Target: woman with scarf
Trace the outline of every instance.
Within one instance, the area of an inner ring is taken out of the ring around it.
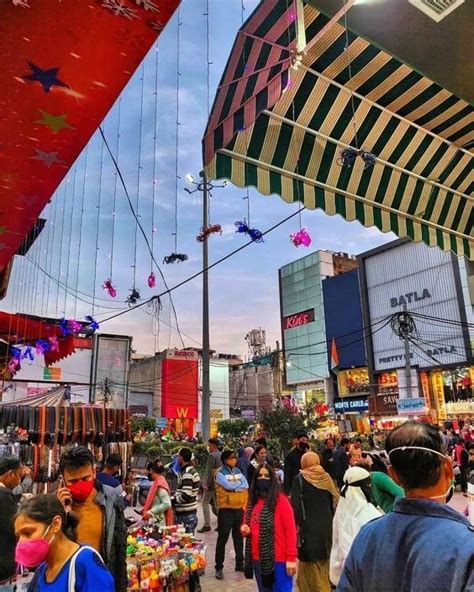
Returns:
[[[245,575],[249,580],[255,575],[259,592],[291,592],[293,588],[293,577],[296,572],[296,559],[297,555],[296,538],[296,527],[293,510],[287,497],[279,491],[279,485],[272,466],[266,463],[257,468],[250,491],[248,505],[246,510],[244,523],[241,529],[242,535],[247,538],[245,550]]]
[[[333,539],[330,560],[330,580],[335,587],[338,583],[345,563],[355,537],[361,528],[368,522],[382,515],[371,502],[372,497],[370,472],[361,467],[350,467],[344,475],[344,484],[341,490],[341,496],[335,514],[333,524]]]
[[[156,519],[158,527],[169,526],[173,524],[173,515],[169,484],[163,475],[166,469],[159,459],[156,459],[148,465],[148,475],[153,484],[149,491],[145,504],[142,510],[143,518],[147,520],[152,519]]]
[[[340,498],[332,479],[322,466],[319,455],[313,452],[307,452],[302,456],[300,473],[293,482],[291,501],[295,514],[298,531],[298,555],[299,561],[297,581],[299,592],[330,592],[329,567],[329,560],[332,542],[332,526],[335,508]]]

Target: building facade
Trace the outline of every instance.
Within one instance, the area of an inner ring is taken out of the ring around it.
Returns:
[[[371,409],[374,415],[382,417],[427,416],[440,421],[456,416],[470,413],[473,394],[474,370],[472,352],[472,333],[468,325],[469,315],[472,315],[472,280],[469,274],[470,266],[449,252],[404,240],[398,240],[358,256],[359,264],[364,327],[367,337],[367,352],[370,381],[372,385]],[[405,307],[411,314],[415,325],[409,343],[411,374],[411,393],[408,388],[405,371],[405,344],[394,331],[389,321],[393,314],[403,311]],[[405,404],[401,399],[415,399],[407,413],[402,410]],[[390,415],[397,407],[397,415]]]
[[[328,342],[326,332],[325,311],[323,289],[323,280],[353,269],[357,266],[356,259],[346,254],[318,251],[285,266],[279,270],[279,279],[282,337],[283,349],[286,362],[286,383],[297,391],[301,399],[324,403],[331,403],[333,396],[333,385],[328,365]]]

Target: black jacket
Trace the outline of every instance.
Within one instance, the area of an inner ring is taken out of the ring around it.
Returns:
[[[15,574],[16,567],[14,557],[16,542],[16,538],[14,532],[13,520],[18,508],[11,490],[0,485],[0,582],[9,578]]]
[[[307,450],[303,451],[296,447],[288,454],[285,460],[284,467],[284,492],[288,495],[291,493],[293,482],[296,476],[298,475],[301,468],[301,459]]]
[[[336,478],[335,472],[334,451],[331,449],[324,448],[320,454],[322,461],[322,465],[326,472],[334,479]]]
[[[343,477],[345,473],[349,467],[349,457],[347,452],[345,448],[340,446],[335,450],[333,454],[334,462],[334,477],[337,481],[340,487],[343,481]]]
[[[294,510],[296,522],[300,534],[299,538],[300,544],[298,551],[298,557],[300,561],[313,562],[329,559],[332,545],[332,525],[334,513],[333,496],[329,491],[317,488],[300,476],[294,479],[291,496],[291,502]]]

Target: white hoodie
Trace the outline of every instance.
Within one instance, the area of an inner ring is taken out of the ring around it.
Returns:
[[[330,581],[337,587],[343,569],[345,560],[349,553],[352,543],[362,526],[371,520],[379,517],[383,514],[368,502],[361,488],[348,486],[345,495],[340,497],[333,521],[333,539],[330,560]],[[361,467],[352,467],[345,472],[344,483],[353,483],[370,477],[370,473]]]

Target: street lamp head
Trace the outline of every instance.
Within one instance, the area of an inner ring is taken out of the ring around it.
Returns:
[[[228,180],[224,180],[223,183],[223,187],[226,187],[228,184],[229,183]]]
[[[186,181],[187,179],[188,183],[194,183],[195,181],[194,176],[192,174],[188,173],[186,176]]]

